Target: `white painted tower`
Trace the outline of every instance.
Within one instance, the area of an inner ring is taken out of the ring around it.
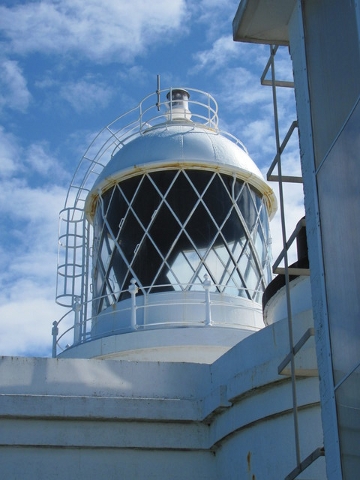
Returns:
[[[66,207],[61,213],[58,302],[73,308],[75,320],[64,336],[54,340],[54,355],[58,354],[56,343],[64,348],[61,356],[86,358],[97,357],[211,363],[244,338],[264,326],[261,305],[262,293],[271,279],[271,258],[268,221],[276,212],[276,198],[242,144],[231,135],[220,132],[218,127],[217,104],[211,96],[198,90],[171,88],[148,96],[135,108],[105,128],[99,137],[107,136],[103,145],[97,138],[81,162],[70,188]]]

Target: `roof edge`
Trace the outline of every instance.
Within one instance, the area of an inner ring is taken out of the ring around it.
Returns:
[[[259,176],[242,168],[228,167],[222,164],[211,164],[199,161],[183,160],[167,162],[160,161],[133,166],[115,173],[105,178],[90,191],[86,199],[84,210],[88,220],[91,224],[95,213],[96,202],[100,194],[104,193],[119,182],[138,175],[161,170],[178,169],[182,168],[191,169],[197,169],[199,168],[231,175],[235,174],[237,178],[247,182],[264,196],[264,200],[268,211],[269,219],[273,218],[277,210],[277,200],[274,192],[268,184]]]
[[[289,45],[288,24],[294,8],[296,0],[241,0],[233,21],[233,37],[234,41],[263,44]]]

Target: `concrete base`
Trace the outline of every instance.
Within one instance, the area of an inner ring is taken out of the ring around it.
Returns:
[[[58,356],[62,358],[105,358],[141,361],[182,362],[203,363],[210,364],[214,362],[231,348],[248,336],[254,333],[255,329],[239,329],[210,326],[177,328],[169,327],[126,333],[104,337],[82,344],[77,345],[67,349]]]
[[[291,382],[287,375],[278,375],[277,368],[288,352],[286,321],[279,321],[244,339],[211,364],[189,363],[61,358],[52,359],[3,357],[0,364],[0,461],[2,476],[13,480],[66,478],[70,480],[127,479],[215,480],[220,479],[236,480],[240,478],[279,480],[292,471],[296,465],[292,407]],[[298,377],[297,385],[301,454],[303,459],[322,444],[322,435],[317,376]],[[321,457],[297,478],[304,480],[325,479],[324,462]],[[296,341],[312,323],[310,316],[297,320],[294,332]],[[312,362],[314,345],[306,342],[301,353],[304,361]],[[316,365],[308,364],[307,368],[316,372]]]

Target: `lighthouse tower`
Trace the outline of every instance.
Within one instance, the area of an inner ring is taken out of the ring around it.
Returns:
[[[0,405],[0,452],[5,478],[61,478],[94,480],[100,478],[196,480],[240,479],[325,479],[319,395],[309,280],[305,275],[292,276],[289,286],[279,277],[271,281],[268,221],[276,210],[276,199],[240,141],[219,131],[216,103],[210,95],[195,90],[176,88],[158,91],[141,101],[139,105],[104,128],[89,146],[74,175],[60,219],[57,301],[67,307],[67,313],[53,327],[53,358],[4,358],[1,362],[0,389],[2,393]],[[287,296],[290,292],[294,347],[289,354]],[[264,303],[264,321],[262,314],[261,298]]]
[[[198,90],[173,88],[162,91],[158,88],[157,92],[145,98],[137,107],[107,126],[95,140],[82,159],[72,182],[65,207],[61,214],[57,301],[70,308],[71,313],[63,318],[63,325],[54,322],[53,354],[65,357],[98,358],[212,363],[238,342],[264,326],[261,305],[263,291],[271,280],[269,222],[276,210],[276,198],[240,141],[220,131],[218,125],[217,104],[211,96]]]

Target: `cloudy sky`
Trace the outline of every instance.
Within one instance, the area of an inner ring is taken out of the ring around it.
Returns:
[[[0,244],[0,355],[51,355],[51,324],[67,311],[55,304],[55,293],[58,235],[58,214],[63,206],[68,186],[77,164],[95,134],[119,115],[133,107],[146,95],[156,90],[156,75],[161,74],[161,87],[176,86],[196,88],[211,93],[219,104],[220,127],[242,140],[260,169],[265,173],[274,156],[275,144],[273,131],[271,89],[260,85],[260,77],[269,55],[267,46],[234,43],[232,39],[232,21],[238,6],[238,0],[104,0],[40,0],[36,1],[2,0],[0,7]],[[286,206],[289,234],[302,214],[302,186],[292,186],[287,189]],[[282,130],[287,129],[294,118],[294,103],[292,90],[282,89],[279,93],[279,107]],[[279,51],[277,67],[279,79],[289,79],[292,73],[287,48]],[[289,146],[285,161],[285,173],[299,173],[296,139]],[[280,247],[279,221],[277,216],[272,223],[273,248],[275,257]]]

